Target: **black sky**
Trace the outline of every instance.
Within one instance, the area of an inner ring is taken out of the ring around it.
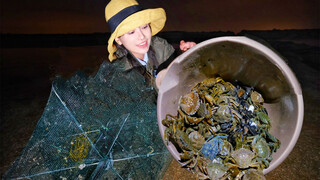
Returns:
[[[212,31],[229,31],[238,32],[242,30],[261,30],[284,29],[320,29],[320,1],[316,0],[191,0],[140,0],[139,3],[145,7],[151,8],[156,7],[161,7],[165,9],[167,14],[167,22],[163,31],[187,31],[191,32]],[[72,33],[84,33],[107,32],[109,31],[104,18],[104,8],[109,0],[57,0],[53,1],[47,0],[37,0],[21,1],[13,0],[9,1],[5,0],[1,0],[1,33],[52,34],[57,33],[61,34]]]

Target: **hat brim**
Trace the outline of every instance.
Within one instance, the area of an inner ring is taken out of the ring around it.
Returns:
[[[149,23],[152,31],[152,35],[156,34],[163,29],[166,19],[166,15],[164,9],[160,8],[155,8],[157,9],[148,9],[137,12],[129,16],[120,23],[115,30],[110,36],[109,41],[108,39],[108,44],[109,60],[112,61],[116,58],[114,54],[117,49],[117,48],[113,43],[116,37],[118,37],[138,27]]]

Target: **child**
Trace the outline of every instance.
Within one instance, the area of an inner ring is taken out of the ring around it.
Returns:
[[[134,0],[111,0],[105,8],[105,17],[111,31],[111,35],[108,41],[109,60],[114,63],[117,63],[118,66],[125,71],[128,71],[134,68],[138,69],[145,79],[155,87],[155,77],[157,76],[158,72],[167,67],[170,63],[178,55],[174,48],[165,40],[159,37],[153,36],[154,35],[161,31],[165,24],[166,16],[164,9],[160,8],[152,9],[142,9],[140,5]],[[194,45],[196,43],[180,41],[180,50],[185,51]]]

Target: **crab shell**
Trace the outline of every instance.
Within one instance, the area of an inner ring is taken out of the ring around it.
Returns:
[[[250,169],[243,171],[237,175],[235,179],[238,180],[249,180],[253,179],[260,180],[266,180],[266,179],[263,174],[262,171],[261,171],[254,169]]]
[[[257,139],[256,138],[252,144],[253,147],[252,147],[257,155],[259,157],[263,158],[267,158],[271,155],[271,151],[266,141],[263,137],[257,136],[259,137],[255,137],[259,139]]]
[[[205,143],[205,139],[198,131],[194,131],[190,133],[189,136],[188,136],[192,143],[192,146],[196,149],[200,150],[204,143]]]
[[[252,163],[252,160],[255,156],[255,152],[254,154],[251,150],[243,148],[241,148],[231,153],[231,155],[239,166],[241,168],[245,168],[249,167]]]
[[[263,104],[264,102],[264,100],[261,94],[256,91],[252,91],[251,96],[250,96],[253,103],[257,105],[259,104]]]
[[[215,157],[221,150],[223,142],[223,140],[221,138],[224,136],[217,136],[203,144],[201,150],[200,150],[204,157],[209,158],[211,160],[213,160]]]
[[[188,115],[194,115],[198,110],[200,106],[200,101],[198,93],[192,92],[181,97],[179,101],[179,105],[180,109]]]
[[[208,174],[211,179],[218,179],[222,177],[227,173],[228,167],[224,164],[209,162],[211,163],[208,163],[206,167]]]

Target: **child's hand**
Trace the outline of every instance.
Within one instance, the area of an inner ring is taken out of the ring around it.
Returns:
[[[186,42],[183,40],[181,40],[180,43],[180,48],[184,53],[186,51],[195,45],[197,44],[194,42]]]

